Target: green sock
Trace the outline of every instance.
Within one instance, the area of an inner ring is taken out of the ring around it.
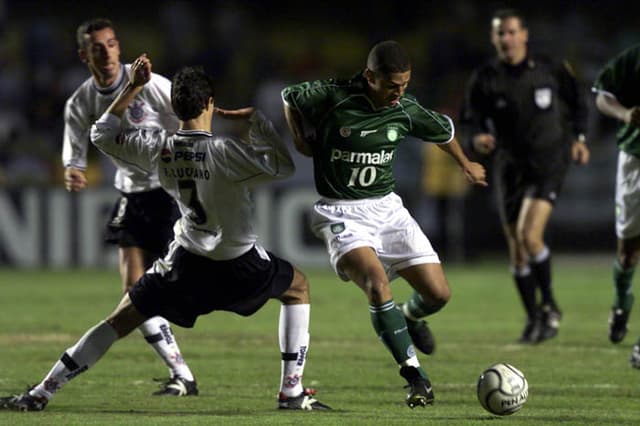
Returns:
[[[392,354],[397,363],[401,365],[410,358],[416,357],[416,353],[407,330],[407,325],[403,314],[397,309],[393,300],[391,300],[379,306],[369,306],[372,324],[378,336]]]
[[[630,311],[633,304],[634,298],[633,294],[631,292],[632,279],[635,271],[635,266],[625,270],[622,267],[616,259],[613,266],[613,275],[615,290],[614,308],[620,308],[628,312]]]
[[[440,310],[443,306],[433,306],[427,303],[422,296],[418,292],[414,292],[405,305],[408,312],[411,318],[416,320],[432,314]]]

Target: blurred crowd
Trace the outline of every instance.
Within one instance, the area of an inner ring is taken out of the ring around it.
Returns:
[[[201,64],[217,79],[217,102],[228,109],[252,104],[264,110],[286,136],[279,91],[288,83],[315,78],[348,77],[362,69],[369,47],[377,41],[392,38],[406,45],[413,59],[413,73],[410,91],[426,106],[447,113],[456,121],[466,83],[472,69],[495,54],[489,41],[490,14],[504,4],[496,2],[476,2],[471,0],[383,2],[316,2],[310,4],[270,1],[189,1],[167,0],[132,2],[115,0],[102,4],[81,4],[67,0],[53,2],[0,0],[0,187],[19,189],[26,185],[61,186],[62,114],[65,100],[89,74],[85,65],[78,61],[74,30],[85,19],[102,15],[114,21],[121,46],[123,63],[146,51],[153,60],[154,71],[169,77],[183,64]],[[570,60],[586,93],[604,62],[620,50],[640,40],[633,13],[619,13],[625,2],[609,1],[605,10],[599,1],[510,1],[509,7],[519,7],[529,18],[531,50]],[[612,125],[593,111],[593,96],[586,95],[592,110],[588,137],[593,153],[592,166],[569,177],[566,192],[590,183],[590,197],[612,192],[615,155]],[[411,208],[419,212],[425,192],[436,200],[464,196],[464,188],[421,184],[425,162],[436,159],[417,142],[403,145],[397,163],[398,190]],[[90,186],[111,185],[113,168],[107,159],[93,151],[90,160]],[[300,167],[295,179],[284,184],[311,183],[310,167]],[[612,177],[604,183],[598,169]]]
[[[217,79],[219,103],[232,107],[255,103],[282,125],[279,91],[287,83],[307,79],[334,76],[347,77],[363,67],[364,58],[371,44],[383,38],[396,38],[408,47],[414,59],[414,73],[411,90],[425,104],[456,117],[466,80],[471,70],[492,53],[488,40],[489,16],[496,4],[460,0],[445,2],[406,2],[401,5],[346,2],[339,8],[328,3],[305,9],[285,2],[206,2],[169,0],[131,5],[121,1],[110,1],[108,9],[63,2],[0,1],[0,181],[4,186],[47,185],[61,180],[60,157],[64,101],[88,75],[85,65],[78,61],[74,36],[77,25],[86,18],[106,15],[115,21],[125,63],[144,50],[153,58],[155,71],[170,76],[182,64],[203,64]],[[523,7],[530,17],[531,48],[567,58],[573,62],[586,90],[605,59],[633,41],[634,34],[606,19],[592,2],[536,2],[536,8]],[[97,174],[92,184],[110,184],[110,177]],[[96,155],[94,161],[104,164],[98,169],[109,175],[109,164]],[[616,31],[604,35],[601,28],[606,24]],[[420,165],[407,163],[407,171]]]

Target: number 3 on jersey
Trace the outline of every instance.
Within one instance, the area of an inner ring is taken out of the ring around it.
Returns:
[[[194,180],[178,180],[178,186],[180,193],[180,197],[187,205],[191,210],[189,217],[195,224],[204,224],[207,220],[206,213],[202,205],[198,196],[196,184]]]
[[[348,185],[349,187],[353,187],[357,184],[361,187],[367,187],[371,185],[376,180],[377,171],[374,166],[368,166],[361,168],[357,167],[350,169],[352,170]]]

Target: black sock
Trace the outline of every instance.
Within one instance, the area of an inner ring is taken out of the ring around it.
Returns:
[[[536,298],[535,291],[536,283],[529,267],[525,267],[523,268],[516,268],[513,272],[514,279],[523,305],[530,321],[533,321],[535,317],[536,307]]]

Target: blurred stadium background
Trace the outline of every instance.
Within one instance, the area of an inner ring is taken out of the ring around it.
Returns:
[[[531,50],[572,61],[590,108],[588,140],[593,154],[589,167],[571,169],[548,231],[549,242],[558,252],[606,252],[614,256],[613,195],[616,152],[612,123],[596,113],[590,86],[601,66],[616,53],[640,40],[636,7],[621,1],[546,1],[477,2],[471,0],[380,2],[179,1],[175,0],[103,2],[0,0],[0,265],[22,267],[115,266],[115,250],[102,244],[102,227],[116,193],[112,186],[113,166],[93,150],[89,172],[91,190],[72,196],[62,189],[61,155],[64,101],[89,74],[76,55],[75,28],[85,19],[102,15],[113,19],[121,45],[123,63],[146,51],[153,60],[155,71],[170,77],[181,64],[202,64],[218,81],[217,103],[228,108],[253,104],[264,110],[286,136],[279,93],[286,84],[309,79],[349,76],[362,69],[369,46],[388,37],[402,42],[412,54],[414,71],[410,91],[427,106],[457,118],[464,87],[472,69],[494,54],[488,38],[490,14],[498,7],[519,7],[529,18]],[[396,160],[397,189],[445,260],[464,261],[505,251],[491,190],[468,190],[451,172],[451,166],[415,140],[402,145]],[[258,231],[267,246],[301,265],[326,265],[324,250],[307,231],[306,211],[316,197],[312,184],[311,163],[299,155],[296,177],[256,193]]]

